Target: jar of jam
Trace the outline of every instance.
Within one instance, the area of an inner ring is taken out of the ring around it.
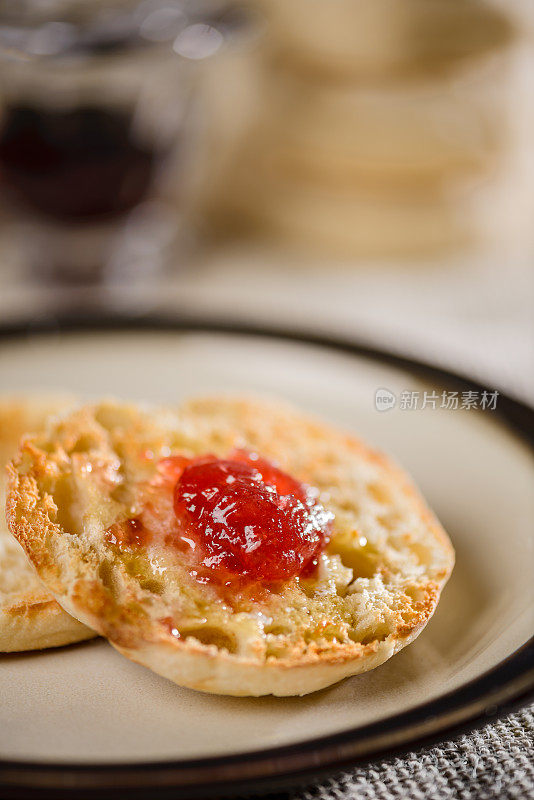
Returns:
[[[182,239],[184,201],[194,175],[195,137],[195,64],[219,51],[236,25],[235,8],[222,0],[198,3],[186,0],[53,0],[44,4],[38,0],[0,0],[0,206],[35,277],[82,282],[130,280],[138,276],[151,277],[169,263]]]

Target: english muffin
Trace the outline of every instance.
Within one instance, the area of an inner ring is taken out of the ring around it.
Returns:
[[[11,531],[25,549],[44,583],[68,612],[101,633],[123,654],[181,685],[208,692],[232,695],[303,695],[379,665],[419,635],[433,613],[453,565],[454,553],[449,539],[406,476],[386,458],[359,441],[284,404],[255,398],[215,397],[191,401],[177,412],[108,402],[83,407],[49,425],[46,432],[24,440],[9,470],[7,515]]]
[[[341,81],[390,81],[418,76],[422,72],[437,74],[453,71],[470,62],[476,61],[510,46],[516,37],[513,12],[482,0],[461,3],[448,0],[366,0],[331,0],[327,3],[317,0],[258,0],[270,23],[269,45],[289,67],[323,78]]]
[[[21,547],[11,535],[4,521],[5,467],[8,460],[15,455],[21,438],[25,433],[41,431],[48,416],[72,404],[72,400],[65,397],[43,397],[13,397],[0,399],[0,652],[8,652],[40,649],[68,644],[92,637],[96,634],[66,613],[40,581],[34,568]]]

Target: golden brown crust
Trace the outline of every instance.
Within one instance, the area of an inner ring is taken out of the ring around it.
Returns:
[[[96,634],[64,611],[51,594],[42,584],[24,552],[3,524],[4,465],[15,453],[22,435],[28,432],[42,429],[48,417],[72,405],[72,398],[55,396],[51,397],[43,396],[32,398],[18,396],[0,400],[0,520],[0,652],[14,652],[59,646],[91,638]]]
[[[10,467],[7,513],[11,531],[23,546],[45,584],[69,612],[106,636],[118,651],[183,685],[209,692],[232,694],[304,694],[381,664],[417,635],[433,613],[454,561],[454,551],[444,531],[401,470],[357,440],[281,404],[258,400],[217,397],[192,401],[177,414],[109,403],[83,408],[58,423],[46,436],[24,441],[17,458]],[[170,453],[226,455],[236,445],[255,449],[300,479],[318,487],[322,500],[336,515],[332,539],[322,559],[318,578],[306,581],[294,580],[258,599],[242,598],[230,608],[219,600],[214,589],[196,583],[178,560],[156,549],[123,554],[110,547],[103,534],[109,526],[135,509],[138,482],[151,476],[159,458]]]

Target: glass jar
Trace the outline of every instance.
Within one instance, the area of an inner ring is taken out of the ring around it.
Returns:
[[[194,172],[195,134],[198,116],[195,112],[195,63],[216,53],[236,25],[235,9],[221,0],[194,2],[186,0],[98,0],[0,1],[0,213],[19,250],[21,263],[40,279],[76,282],[125,281],[150,278],[176,263],[185,244],[184,206]]]

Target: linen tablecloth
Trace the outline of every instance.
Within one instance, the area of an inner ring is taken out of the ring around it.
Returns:
[[[534,705],[452,741],[446,741],[433,747],[418,750],[401,757],[381,762],[368,767],[359,767],[325,781],[288,794],[278,796],[276,800],[529,800],[534,797]]]

